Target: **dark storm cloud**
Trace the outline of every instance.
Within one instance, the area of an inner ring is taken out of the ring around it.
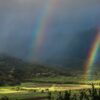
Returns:
[[[6,53],[14,55],[20,57],[26,57],[27,53],[28,53],[28,49],[30,44],[29,44],[32,32],[33,32],[33,24],[34,26],[33,22],[35,18],[38,13],[38,8],[36,11],[35,9],[37,8],[33,2],[34,6],[33,7],[28,6],[28,4],[23,4],[26,1],[22,2],[19,2],[16,0],[3,0],[1,1],[0,2],[0,9],[1,7],[0,12],[0,51],[5,53],[6,51]],[[19,3],[23,3],[21,4]],[[30,5],[32,6],[32,4]]]
[[[54,63],[65,64],[67,59],[72,58],[76,58],[78,59],[86,57],[83,55],[86,55],[93,37],[96,34],[95,29],[99,26],[100,22],[100,1],[98,0],[57,0],[59,1],[57,5],[52,13],[52,16],[49,22],[49,30],[47,34],[47,40],[43,47],[44,51],[38,58],[37,56],[38,62],[42,57],[42,62],[47,62]],[[45,4],[46,0],[0,0],[0,52],[6,53],[15,56],[25,59],[26,59],[29,54],[31,48],[32,42],[31,44],[32,38],[32,33],[34,33],[37,24],[38,18],[41,14],[43,12],[43,8]],[[91,29],[95,30],[93,31],[91,33]],[[87,32],[87,30],[90,30],[90,31]]]

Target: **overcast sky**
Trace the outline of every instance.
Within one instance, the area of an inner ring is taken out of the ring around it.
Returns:
[[[0,0],[0,52],[3,53],[18,57],[24,59],[34,59],[39,62],[47,63],[60,64],[66,64],[67,60],[69,60],[73,58],[76,59],[85,59],[88,52],[89,52],[89,48],[93,41],[95,34],[96,36],[96,30],[98,26],[99,28],[100,22],[100,0]],[[48,30],[45,34],[46,34],[46,39],[43,44],[43,49],[42,53],[38,52],[38,54],[34,56],[35,42],[34,44],[33,40],[38,33],[36,33],[36,30],[40,25],[42,19],[41,16],[45,18],[48,17],[45,25],[45,22],[44,24]],[[46,8],[47,9],[47,13],[45,15],[45,13]],[[31,58],[30,56],[31,53]]]

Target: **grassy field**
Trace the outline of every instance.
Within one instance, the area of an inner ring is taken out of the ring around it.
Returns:
[[[27,87],[25,88],[21,87],[23,86],[19,86],[17,87],[1,87],[0,90],[0,98],[5,97],[3,96],[7,96],[10,100],[16,100],[17,99],[18,100],[30,98],[35,97],[40,97],[47,96],[47,94],[45,93],[38,92],[34,92],[34,89],[28,89]]]
[[[0,87],[0,98],[5,97],[3,96],[7,96],[10,100],[17,100],[15,99],[19,100],[26,99],[28,100],[28,98],[43,97],[44,97],[48,96],[48,92],[52,92],[53,93],[53,97],[56,97],[57,93],[60,91],[72,90],[74,94],[75,93],[79,91],[79,90],[91,88],[91,85],[88,85],[93,83],[95,84],[95,88],[100,88],[100,80],[84,81],[79,78],[75,77],[74,78],[70,77],[58,76],[56,77],[44,77],[40,78],[42,77],[38,78],[38,77],[33,79],[32,82],[25,82],[23,83],[19,86],[10,86]],[[82,81],[79,81],[80,80]]]
[[[15,99],[19,100],[31,98],[40,97],[46,97],[48,96],[48,92],[52,92],[54,98],[55,96],[55,98],[58,96],[56,96],[59,91],[63,91],[62,92],[67,90],[71,90],[74,92],[72,93],[77,93],[80,91],[78,90],[91,88],[91,86],[89,85],[79,85],[75,84],[77,85],[73,84],[74,85],[70,84],[66,84],[68,85],[64,84],[60,85],[59,83],[59,85],[57,84],[50,86],[50,84],[42,84],[44,85],[40,84],[37,84],[37,85],[33,83],[24,83],[20,86],[10,87],[1,87],[0,90],[0,98],[5,97],[3,96],[7,96],[10,100],[17,100]],[[96,88],[100,88],[100,86],[96,85],[98,86],[95,86]]]
[[[99,85],[100,84],[100,80],[97,79],[86,81],[81,77],[84,77],[80,75],[78,76],[73,77],[75,76],[66,76],[68,77],[64,76],[60,76],[50,77],[35,77],[31,80],[29,80],[30,82],[39,83],[49,83],[54,84],[52,83],[59,84],[80,84],[78,85],[83,84],[92,84],[92,83],[96,85]]]

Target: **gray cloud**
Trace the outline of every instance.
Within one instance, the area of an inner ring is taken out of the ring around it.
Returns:
[[[47,61],[56,62],[62,61],[60,62],[66,61],[71,55],[72,53],[72,56],[79,57],[81,54],[77,52],[73,53],[73,49],[75,46],[76,51],[81,50],[78,48],[82,48],[80,44],[84,45],[87,43],[85,42],[83,43],[84,40],[80,39],[79,40],[80,36],[79,34],[85,34],[84,37],[86,36],[90,39],[88,35],[86,35],[87,33],[88,32],[84,33],[85,31],[90,29],[93,28],[95,29],[100,23],[100,1],[98,0],[57,0],[54,1],[58,4],[55,4],[56,6],[52,6],[55,5],[53,4],[54,0],[51,0],[51,4],[49,5],[50,9],[54,8],[53,9],[50,16],[52,16],[48,20],[48,27],[49,27],[47,35],[47,39],[44,44],[43,47],[43,52],[38,54],[37,60],[42,60],[43,62]],[[25,59],[27,59],[28,56],[31,50],[32,40],[32,33],[35,33],[39,18],[43,12],[44,8],[46,5],[47,0],[0,0],[0,50],[1,54],[2,52],[15,56]],[[81,53],[85,54],[85,50]],[[83,47],[86,48],[88,47],[88,45]],[[87,34],[91,34],[91,31],[90,33]]]

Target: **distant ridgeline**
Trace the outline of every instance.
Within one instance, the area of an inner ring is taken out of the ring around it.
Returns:
[[[23,81],[26,81],[28,79],[32,79],[33,77],[50,76],[54,77],[58,75],[71,76],[79,75],[83,73],[81,69],[81,71],[77,69],[79,68],[80,70],[80,67],[76,67],[78,68],[76,69],[75,69],[71,67],[71,70],[69,67],[69,69],[65,67],[57,66],[58,65],[54,66],[52,66],[48,65],[50,66],[45,65],[33,64],[27,63],[19,59],[13,57],[7,56],[0,56],[0,86],[5,85],[14,85],[19,84]],[[94,75],[98,75],[100,74],[99,72],[100,70],[99,65],[100,67],[100,62],[95,65],[96,66],[95,68]],[[97,76],[96,78],[98,78]]]
[[[49,76],[64,75],[71,75],[69,74],[68,73],[68,72],[60,68],[56,68],[44,65],[34,64],[28,63],[14,57],[7,56],[3,55],[1,55],[0,58],[0,83],[1,87],[3,85],[13,85],[20,84],[20,82],[25,81],[28,79],[32,79],[34,77],[47,76],[45,77]]]

